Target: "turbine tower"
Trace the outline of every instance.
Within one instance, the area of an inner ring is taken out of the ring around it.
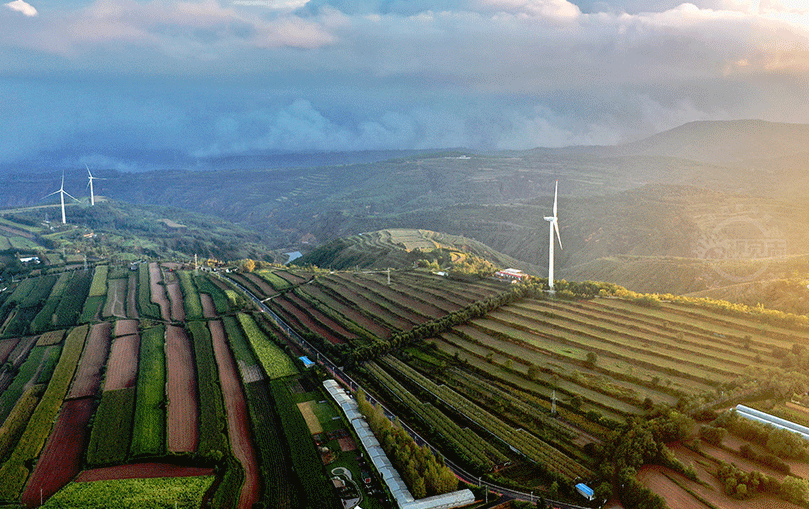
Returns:
[[[88,174],[89,182],[88,184],[90,189],[91,197],[91,206],[94,206],[94,193],[93,180],[104,180],[103,178],[95,177],[92,175],[86,163],[85,162],[85,166],[87,170]]]
[[[549,222],[549,261],[548,276],[549,288],[552,293],[554,290],[554,232],[556,233],[556,237],[559,241],[560,249],[563,249],[559,232],[557,210],[558,180],[556,180],[553,209],[553,216],[545,216],[544,219]]]
[[[49,194],[44,197],[47,197],[59,193],[60,195],[61,207],[62,223],[66,224],[65,206],[64,201],[64,196],[66,195],[76,201],[80,201],[68,193],[64,189],[64,172],[63,170],[60,189]]]

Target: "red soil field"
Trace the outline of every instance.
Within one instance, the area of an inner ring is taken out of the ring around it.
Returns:
[[[343,339],[333,334],[330,330],[318,323],[287,299],[282,296],[273,300],[273,301],[291,315],[294,316],[303,327],[319,335],[328,341],[334,344],[340,344],[345,342]]]
[[[137,289],[138,279],[137,275],[134,273],[129,275],[128,281],[127,308],[127,316],[130,318],[136,319],[140,317],[137,310]]]
[[[122,465],[82,471],[75,480],[77,482],[87,482],[109,480],[154,478],[167,477],[191,477],[213,475],[214,471],[212,468],[189,467],[170,464],[156,463],[134,463],[136,464]]]
[[[164,278],[166,291],[167,291],[170,299],[170,302],[172,319],[176,321],[184,321],[186,317],[183,305],[183,297],[181,288],[176,274],[172,274]]]
[[[238,505],[239,509],[250,509],[258,499],[260,488],[259,474],[257,464],[257,456],[251,439],[247,405],[235,363],[226,343],[226,337],[222,322],[216,320],[208,322],[210,329],[216,360],[219,371],[228,424],[228,434],[234,455],[242,465],[245,477]]]
[[[301,277],[286,271],[280,270],[278,271],[274,271],[274,274],[283,279],[295,285],[301,284],[306,282],[308,279]]]
[[[167,416],[167,443],[169,451],[182,452],[193,452],[197,450],[199,432],[197,387],[194,360],[189,339],[184,329],[176,326],[167,325],[166,332],[167,395],[168,399]]]
[[[139,333],[138,328],[139,322],[136,320],[119,320],[115,322],[114,336],[116,337],[128,335],[134,335]]]
[[[267,296],[272,295],[278,293],[268,282],[259,276],[255,274],[250,273],[246,273],[242,275],[250,281],[257,287],[261,290],[263,294]]]
[[[324,290],[313,284],[314,285],[305,285],[301,287],[303,292],[324,303],[351,321],[355,323],[377,337],[385,339],[390,337],[392,333],[388,328],[374,321],[362,314],[355,308],[351,306],[342,304],[334,299]]]
[[[54,427],[22,495],[22,504],[28,507],[39,506],[41,489],[42,500],[46,500],[74,478],[79,473],[83,457],[85,440],[88,432],[88,424],[93,412],[93,398],[84,398],[82,399],[65,401]]]
[[[160,307],[163,320],[170,321],[170,311],[168,299],[165,292],[164,286],[158,283],[162,282],[162,274],[159,265],[155,262],[151,262],[149,265],[151,300]]]
[[[266,297],[266,294],[256,285],[249,279],[245,277],[245,275],[237,273],[231,273],[229,276],[230,279],[238,283],[244,287],[250,292],[262,298]],[[273,294],[278,292],[272,292]]]
[[[19,342],[19,338],[11,338],[9,339],[0,340],[0,364],[5,363],[11,353]]]
[[[408,295],[396,292],[385,284],[381,284],[371,281],[356,278],[345,275],[340,275],[341,280],[345,281],[351,285],[378,295],[378,300],[384,298],[402,308],[403,315],[412,320],[425,321],[424,315],[430,318],[438,318],[445,315],[446,313],[434,306],[427,304]],[[411,309],[420,314],[411,313]]]
[[[373,297],[369,297],[349,286],[345,286],[336,280],[323,279],[321,283],[353,304],[374,316],[382,318],[386,324],[389,324],[399,330],[410,330],[415,324],[422,323],[427,320],[418,316],[418,319],[410,320],[404,318],[395,313],[391,312],[374,302]]]
[[[203,310],[203,314],[205,318],[216,318],[218,315],[212,298],[209,294],[205,293],[200,293],[200,299],[202,304]]]
[[[289,291],[285,296],[288,300],[294,304],[299,308],[306,311],[309,314],[317,321],[322,324],[328,329],[332,331],[339,336],[349,340],[357,339],[357,335],[347,330],[341,325],[319,311],[306,301]]]
[[[93,326],[91,330],[74,378],[68,398],[79,398],[96,395],[100,387],[102,375],[102,370],[106,362],[110,347],[111,322],[103,322]]]
[[[115,390],[134,387],[136,383],[138,366],[140,339],[139,335],[127,335],[115,339],[111,348],[104,385],[104,391]]]

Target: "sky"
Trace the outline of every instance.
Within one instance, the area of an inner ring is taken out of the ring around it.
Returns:
[[[809,123],[809,2],[802,0],[570,0],[15,0],[0,4],[0,122],[5,126],[0,141],[0,166],[38,164],[142,170],[146,164],[272,152],[335,151],[464,147],[481,151],[576,145],[610,145],[636,140],[692,121],[756,118],[780,122]]]

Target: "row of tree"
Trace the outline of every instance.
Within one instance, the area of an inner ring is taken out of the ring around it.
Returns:
[[[458,484],[458,479],[447,466],[439,461],[427,446],[419,447],[403,428],[392,423],[383,413],[381,409],[370,404],[362,391],[358,391],[356,396],[360,412],[364,415],[386,454],[409,488],[415,499],[451,492],[457,490]]]

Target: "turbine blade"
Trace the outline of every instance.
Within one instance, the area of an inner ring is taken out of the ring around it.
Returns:
[[[93,177],[91,173],[87,164],[85,162],[85,166],[86,168],[90,179],[94,178]]]
[[[43,199],[56,194],[60,192],[61,191],[57,190],[44,196]]]
[[[558,185],[558,181],[557,179],[555,186],[554,202],[553,209],[553,216],[556,217],[557,215],[557,205]]]
[[[63,193],[73,199],[74,201],[79,202],[79,200],[74,197],[67,192],[66,191],[62,191]]]
[[[560,248],[560,250],[563,249],[561,241],[559,228],[558,225],[558,219],[557,221],[555,217],[553,223],[553,224],[555,232],[556,232],[556,236],[558,240]]]

